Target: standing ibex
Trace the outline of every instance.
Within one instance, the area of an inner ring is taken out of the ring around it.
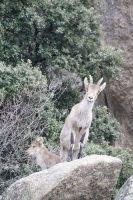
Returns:
[[[43,138],[41,137],[37,137],[32,143],[31,145],[26,152],[27,152],[27,154],[35,158],[36,160],[37,165],[39,165],[40,166],[42,170],[49,168],[56,164],[60,162],[60,157],[55,154],[51,152],[44,146],[43,142]]]
[[[101,84],[103,80],[103,78],[100,79],[97,83],[98,84],[93,84],[93,79],[91,75],[89,76],[90,80],[90,84],[87,78],[84,79],[84,84],[86,93],[85,96],[81,102],[72,107],[71,111],[67,118],[66,117],[65,123],[60,135],[60,155],[61,161],[66,161],[75,159],[81,157],[82,149],[83,147],[86,143],[88,139],[89,134],[89,130],[92,120],[92,111],[94,104],[95,100],[96,100],[99,93],[106,87],[106,83]]]

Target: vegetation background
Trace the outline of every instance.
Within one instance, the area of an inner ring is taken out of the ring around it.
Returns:
[[[27,156],[25,152],[33,139],[39,135],[43,136],[47,147],[55,152],[59,153],[59,135],[65,119],[71,108],[74,104],[80,101],[81,97],[80,88],[69,78],[65,80],[61,78],[65,70],[66,74],[73,73],[82,79],[90,74],[97,80],[102,76],[107,79],[114,79],[119,78],[120,71],[120,67],[122,60],[121,53],[119,49],[103,47],[101,33],[99,18],[93,6],[92,1],[78,0],[40,0],[2,0],[0,3],[0,94],[0,164],[0,194],[14,181],[39,169]],[[85,155],[94,153],[112,155],[121,158],[123,162],[123,168],[117,186],[117,190],[133,172],[133,157],[130,150],[124,150],[116,146],[115,143],[121,133],[120,125],[108,111],[107,106],[100,106],[95,109],[93,122],[91,128],[91,132],[89,141],[84,151]],[[50,89],[50,84],[56,75],[63,81],[59,88]],[[52,70],[52,76],[49,74]]]

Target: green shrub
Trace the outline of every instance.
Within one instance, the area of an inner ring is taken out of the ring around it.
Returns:
[[[112,146],[111,151],[112,151],[110,155],[117,157],[121,159],[123,164],[121,173],[118,181],[117,186],[116,188],[119,189],[125,182],[131,175],[132,177],[133,171],[133,155],[131,151],[127,149],[128,150],[125,150],[121,148],[113,148]]]
[[[34,38],[35,29],[33,23],[33,19],[28,9],[29,8],[33,6],[35,2],[34,0],[17,0],[19,1],[14,0],[12,1],[8,0],[6,1],[4,0],[0,2],[0,16],[1,20],[0,25],[1,28],[0,33],[0,60],[3,61],[7,62],[9,64],[16,64],[22,58],[30,58],[31,51],[34,51],[35,47],[35,41],[34,43],[35,37]]]
[[[114,79],[118,79],[120,72],[121,68],[120,67],[121,64],[123,59],[122,60],[122,55],[120,50],[113,48],[104,48],[106,49],[101,49],[101,50],[95,53],[90,54],[89,57],[89,65],[91,74],[92,74],[96,77],[97,77],[98,71],[102,74],[107,77],[113,77]]]
[[[55,94],[54,98],[56,107],[59,109],[71,109],[73,105],[79,102],[80,100],[80,94],[77,89],[73,88],[70,83],[64,82],[61,88],[59,89],[61,90],[56,91]]]
[[[87,75],[90,73],[95,75],[101,73],[108,75],[106,76],[116,78],[118,75],[119,67],[121,63],[120,55],[119,51],[112,49],[101,49],[100,45],[101,41],[100,32],[100,22],[96,12],[92,6],[92,2],[88,1],[88,6],[82,0],[73,0],[65,1],[67,0],[39,1],[41,0],[33,1],[18,1],[15,3],[8,0],[0,3],[0,18],[2,19],[0,25],[1,29],[0,34],[0,60],[14,65],[21,59],[28,60],[26,59],[31,59],[33,64],[42,64],[42,71],[50,67],[64,68],[68,70],[72,70],[83,76]]]
[[[35,87],[37,84],[37,86],[42,84],[45,85],[46,85],[46,78],[43,76],[42,75],[41,71],[37,68],[33,68],[30,64],[23,62],[22,62],[18,64],[14,67],[10,65],[7,66],[4,62],[0,62],[0,98],[1,102],[3,102],[5,98],[6,98],[16,93],[23,88],[27,87],[28,84],[28,88],[31,89]]]
[[[114,144],[115,140],[120,136],[120,126],[116,119],[112,117],[110,113],[108,112],[107,107],[103,106],[104,107],[96,107],[95,112],[94,110],[95,115],[93,120],[92,123],[90,131],[90,141],[91,139],[94,143],[101,144],[105,142],[105,141],[109,143],[107,144]]]

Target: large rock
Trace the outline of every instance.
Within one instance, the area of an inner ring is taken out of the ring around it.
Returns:
[[[124,62],[122,66],[121,76],[119,81],[114,81],[110,83],[110,87],[108,89],[107,98],[110,109],[114,114],[116,118],[120,121],[122,128],[122,132],[123,134],[120,142],[121,146],[125,147],[129,147],[133,150],[133,127],[132,123],[133,117],[133,0],[92,0],[95,4],[95,8],[96,8],[101,17],[101,21],[103,33],[102,35],[104,41],[103,45],[107,46],[111,46],[122,49],[123,53]]]
[[[114,187],[116,183],[121,169],[122,163],[120,159],[114,157],[103,155],[92,155],[81,159],[77,160],[71,162],[61,163],[47,170],[42,171],[31,175],[25,178],[23,178],[17,181],[9,187],[4,195],[2,200],[61,200],[111,200],[111,195]]]
[[[121,188],[118,193],[115,199],[116,200],[133,200],[133,176],[131,176],[125,183]]]

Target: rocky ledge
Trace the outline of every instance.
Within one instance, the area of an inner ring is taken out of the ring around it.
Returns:
[[[103,155],[92,155],[81,159],[70,162],[60,163],[49,169],[35,173],[27,177],[21,179],[12,184],[3,195],[2,200],[56,200],[54,199],[63,200],[105,200],[111,200],[112,192],[116,184],[122,165],[122,163],[120,159],[114,157]]]

